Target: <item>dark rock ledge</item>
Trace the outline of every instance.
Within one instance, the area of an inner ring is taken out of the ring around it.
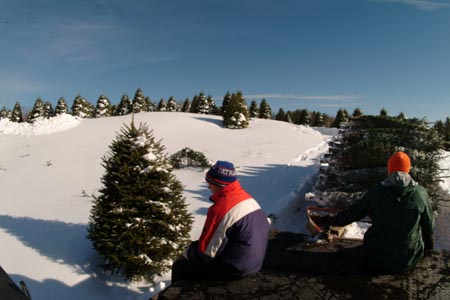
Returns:
[[[304,273],[296,272],[296,264],[303,263],[296,260],[300,250],[315,253],[331,253],[340,248],[346,248],[358,245],[361,241],[351,240],[338,240],[325,244],[308,244],[305,240],[305,236],[298,234],[283,232],[281,233],[273,233],[270,239],[266,260],[262,271],[257,274],[243,279],[232,281],[206,282],[196,282],[180,281],[175,283],[160,293],[158,299],[163,300],[188,299],[193,300],[219,299],[228,300],[258,299],[263,300],[316,299],[320,300],[345,299],[387,299],[391,300],[420,299],[450,299],[450,251],[434,251],[424,258],[415,269],[404,274],[388,275],[309,275]],[[320,265],[322,261],[310,262]]]

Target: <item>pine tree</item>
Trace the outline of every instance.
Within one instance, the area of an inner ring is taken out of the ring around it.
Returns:
[[[169,97],[166,110],[171,112],[175,112],[178,111],[178,105],[174,97],[173,96]]]
[[[16,102],[14,107],[12,113],[10,120],[13,122],[19,122],[17,123],[23,122],[23,115],[21,107],[19,102]]]
[[[314,127],[323,127],[325,122],[324,123],[324,118],[322,113],[318,112],[317,112],[315,116],[315,118],[313,124]]]
[[[190,112],[195,113],[199,113],[199,99],[198,95],[194,95],[191,105],[190,110]]]
[[[255,100],[252,100],[250,104],[249,110],[250,118],[256,118],[260,115],[259,114],[258,106]]]
[[[171,265],[171,260],[175,259],[189,242],[189,234],[193,220],[188,210],[182,193],[183,189],[181,184],[172,173],[172,168],[167,157],[163,152],[165,148],[153,136],[146,125],[140,125],[138,129],[131,123],[131,127],[125,126],[110,146],[110,150],[102,161],[106,172],[102,178],[103,187],[99,190],[99,196],[95,197],[88,228],[88,238],[93,242],[93,246],[105,260],[104,268],[113,273],[119,273],[132,280],[147,279],[154,275],[166,271]]]
[[[45,102],[43,108],[43,117],[47,119],[48,119],[55,116],[55,112],[53,108],[51,103],[49,102]]]
[[[309,126],[311,123],[311,116],[308,110],[307,109],[303,109],[300,111],[299,120],[299,125],[304,125]]]
[[[262,119],[272,119],[272,111],[270,106],[264,98],[263,98],[260,104],[259,111],[259,115],[258,117]]]
[[[332,127],[334,127],[339,128],[342,122],[343,123],[348,122],[348,113],[343,109],[339,109],[336,115],[335,121],[333,123]]]
[[[287,121],[287,116],[285,112],[282,108],[279,108],[279,110],[275,117],[276,120],[281,121]]]
[[[95,110],[95,117],[97,118],[104,117],[108,117],[112,115],[112,111],[111,104],[108,98],[104,95],[100,95],[100,96],[97,102]]]
[[[167,104],[165,100],[163,99],[162,98],[158,104],[158,106],[157,110],[160,111],[167,111]]]
[[[27,121],[28,123],[32,123],[38,119],[40,118],[44,118],[44,105],[43,101],[39,98],[36,100],[31,112],[29,113],[27,117]]]
[[[71,108],[73,116],[83,118],[88,118],[93,116],[95,109],[93,105],[80,95],[77,95],[75,99]]]
[[[203,92],[200,92],[200,93],[198,97],[198,105],[197,110],[198,108],[198,113],[203,114],[209,114],[210,110],[210,106],[207,98]]]
[[[145,107],[144,111],[150,112],[155,111],[157,111],[157,107],[155,103],[151,101],[150,97],[146,96],[148,97],[145,97],[144,101],[145,105]]]
[[[352,114],[352,118],[354,119],[359,118],[364,115],[363,114],[363,113],[361,109],[358,108],[354,109],[354,110]]]
[[[0,111],[0,119],[9,119],[8,116],[8,112],[5,106],[4,105]]]
[[[190,98],[186,98],[183,104],[181,111],[184,112],[190,112],[191,107],[191,103],[189,99]]]
[[[208,95],[207,100],[209,107],[209,114],[218,115],[222,114],[221,113],[220,110],[217,106],[213,97],[211,96],[213,95]]]
[[[117,115],[126,115],[131,113],[132,111],[132,102],[128,96],[129,95],[124,94],[121,98],[121,99],[117,107],[116,112]]]
[[[136,92],[132,101],[132,105],[134,113],[136,113],[148,111],[148,109],[146,106],[144,94],[140,88],[138,88]]]
[[[223,123],[224,127],[228,128],[237,129],[247,128],[249,126],[249,122],[250,118],[249,113],[246,102],[241,92],[239,90],[235,95],[234,93],[231,95],[231,99],[229,103],[225,105],[225,100],[224,98],[223,113]]]
[[[67,114],[68,112],[68,107],[66,102],[64,98],[62,96],[58,101],[55,109],[55,113],[56,115]]]

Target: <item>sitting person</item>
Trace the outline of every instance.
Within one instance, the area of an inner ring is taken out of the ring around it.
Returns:
[[[387,165],[388,177],[371,189],[360,199],[346,210],[338,214],[330,220],[331,225],[344,226],[361,219],[368,215],[372,219],[372,224],[365,234],[363,246],[354,249],[351,260],[355,260],[360,257],[359,263],[367,269],[385,273],[399,273],[407,271],[415,267],[424,254],[424,249],[433,249],[434,218],[432,208],[425,188],[414,181],[409,174],[411,162],[407,154],[403,152],[397,152],[390,157]],[[354,254],[359,252],[359,256]]]
[[[206,280],[223,280],[240,278],[258,272],[261,268],[264,260],[268,242],[269,226],[266,216],[257,202],[241,186],[237,178],[236,172],[232,163],[224,161],[219,161],[206,173],[206,180],[212,195],[209,199],[214,203],[208,210],[206,220],[199,240],[192,243],[185,251],[182,258],[174,262],[172,269],[172,282],[179,280],[189,280],[193,281]]]

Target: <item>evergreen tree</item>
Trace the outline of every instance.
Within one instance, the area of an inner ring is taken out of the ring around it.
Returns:
[[[311,123],[311,116],[308,110],[304,109],[303,108],[300,112],[299,119],[299,125],[304,125],[309,126]]]
[[[272,119],[272,113],[270,105],[267,102],[264,98],[263,98],[260,104],[259,111],[259,115],[258,117],[262,119]]]
[[[279,108],[279,110],[275,117],[276,120],[281,121],[285,121],[286,123],[287,119],[287,116],[285,112],[282,108]]]
[[[222,115],[223,113],[231,102],[232,101],[231,97],[231,93],[229,92],[227,92],[223,99],[221,111],[222,111]]]
[[[80,95],[77,95],[75,99],[74,100],[71,110],[72,110],[72,115],[76,117],[85,118],[87,118],[92,117],[95,110],[95,108],[93,105]]]
[[[145,111],[151,112],[153,111],[157,111],[157,107],[155,103],[151,101],[152,100],[148,97],[145,97],[144,101],[145,103]]]
[[[64,98],[62,96],[58,101],[55,110],[55,114],[58,115],[63,114],[67,114],[68,112],[68,107],[66,102]]]
[[[402,112],[397,116],[397,119],[402,120],[406,120],[407,119],[406,115]]]
[[[255,100],[252,100],[250,104],[249,110],[250,118],[255,118],[259,117],[259,113],[258,106]]]
[[[55,116],[55,112],[53,108],[51,103],[49,102],[45,102],[43,108],[43,117],[47,119],[48,119]]]
[[[203,114],[209,114],[210,110],[210,106],[207,98],[203,92],[200,92],[199,96],[198,97],[198,113]]]
[[[346,110],[344,109],[339,109],[336,115],[335,121],[333,122],[332,127],[334,127],[339,128],[342,122],[343,123],[348,122],[348,114]]]
[[[186,98],[183,104],[181,111],[184,112],[190,112],[191,107],[191,103],[189,99],[190,98]]]
[[[189,234],[192,223],[192,217],[188,211],[183,194],[183,186],[172,173],[172,168],[167,157],[163,152],[165,148],[153,136],[146,125],[140,125],[138,129],[131,123],[131,127],[125,126],[110,146],[110,151],[102,159],[105,173],[102,179],[103,186],[95,198],[89,221],[88,238],[93,242],[93,246],[104,259],[104,268],[113,273],[119,273],[132,280],[137,280],[161,273],[169,269],[171,265],[171,261],[177,258],[189,242]]]
[[[23,115],[21,107],[19,102],[16,102],[14,107],[12,113],[10,120],[13,122],[19,122],[17,123],[23,122]]]
[[[360,118],[363,114],[362,110],[358,108],[356,108],[353,112],[352,114],[352,118]]]
[[[112,109],[110,100],[104,95],[100,95],[99,100],[98,98],[95,110],[95,117],[97,118],[104,117],[108,117],[112,115]]]
[[[387,110],[383,107],[380,111],[380,117],[387,117],[388,115],[388,114]]]
[[[174,97],[173,96],[169,97],[166,110],[171,112],[175,112],[178,111],[178,105]]]
[[[43,101],[39,98],[36,100],[31,112],[29,113],[27,117],[27,121],[28,123],[32,123],[38,119],[40,118],[44,118],[44,105]]]
[[[123,94],[125,95],[122,95],[121,99],[115,111],[116,111],[116,115],[120,115],[118,116],[130,114],[132,110],[132,102],[128,96],[129,95]]]
[[[9,119],[8,116],[8,112],[6,108],[6,107],[3,106],[1,110],[0,111],[0,119]]]
[[[228,128],[237,129],[247,128],[249,126],[249,122],[250,118],[249,113],[246,102],[241,92],[239,90],[235,95],[234,92],[231,96],[231,101],[227,104],[224,103],[223,108],[223,123],[224,127]]]
[[[211,95],[208,95],[207,100],[207,101],[209,105],[209,114],[218,115],[222,114],[221,113],[220,110],[217,106],[214,99]]]
[[[315,118],[313,124],[314,127],[323,127],[325,123],[324,120],[323,114],[319,112],[317,112],[315,116]]]
[[[132,101],[132,105],[134,113],[136,113],[148,111],[148,108],[146,104],[144,95],[141,89],[139,87],[136,92]]]
[[[158,104],[158,109],[156,110],[161,111],[166,111],[167,109],[167,104],[165,100],[163,99],[162,98]]]
[[[199,113],[199,99],[198,95],[194,95],[191,105],[190,112],[195,113]]]

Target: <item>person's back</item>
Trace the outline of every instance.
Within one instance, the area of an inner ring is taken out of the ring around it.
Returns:
[[[434,219],[432,210],[426,190],[414,181],[409,174],[409,158],[403,152],[398,152],[391,157],[388,166],[389,175],[384,181],[368,191],[364,196],[347,210],[335,217],[333,224],[337,225],[345,225],[363,218],[368,214],[372,220],[372,225],[367,231],[364,237],[364,248],[366,252],[368,264],[372,267],[390,272],[403,272],[415,266],[424,253],[424,248],[433,248]]]

